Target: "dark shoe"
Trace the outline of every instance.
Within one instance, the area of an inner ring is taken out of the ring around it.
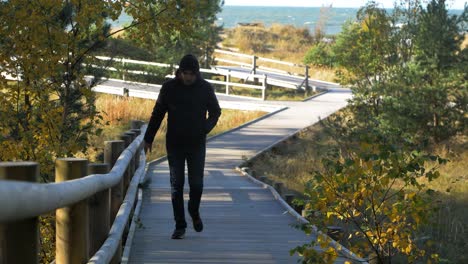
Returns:
[[[196,232],[201,232],[203,229],[203,223],[200,217],[195,217],[197,218],[192,218],[193,224],[193,226]]]
[[[175,229],[173,233],[171,238],[174,239],[183,239],[185,235],[185,228],[181,229]]]

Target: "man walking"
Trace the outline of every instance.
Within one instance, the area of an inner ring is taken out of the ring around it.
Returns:
[[[172,235],[172,239],[180,239],[184,237],[187,225],[185,217],[183,191],[185,178],[185,162],[187,162],[188,172],[188,178],[190,189],[188,207],[188,211],[192,219],[194,229],[198,232],[203,231],[203,224],[200,215],[199,210],[203,187],[203,178],[206,148],[206,136],[216,125],[221,112],[215,93],[211,85],[201,77],[198,60],[194,56],[189,54],[181,59],[175,78],[164,83],[154,107],[144,139],[145,143],[145,152],[151,151],[154,138],[167,111],[168,121],[166,139],[166,148],[170,171],[171,197],[175,222],[175,230]]]

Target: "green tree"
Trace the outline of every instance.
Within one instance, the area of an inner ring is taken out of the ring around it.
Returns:
[[[467,52],[461,50],[461,44],[464,38],[468,21],[467,7],[460,16],[448,15],[445,0],[431,0],[426,8],[422,8],[417,20],[417,30],[414,36],[414,60],[408,63],[407,69],[399,75],[398,83],[402,83],[401,79],[409,83],[410,91],[409,98],[412,98],[413,103],[407,102],[408,106],[405,110],[413,116],[412,121],[422,130],[425,137],[438,142],[466,129],[466,113],[468,109],[467,84],[468,74],[466,70],[467,58],[463,55]]]
[[[93,129],[93,125],[98,119],[98,114],[94,107],[94,97],[84,76],[85,67],[81,64],[85,61],[87,51],[100,44],[109,28],[104,21],[109,16],[117,16],[119,10],[116,3],[102,2],[92,4],[80,1],[3,1],[0,10],[0,40],[0,68],[2,72],[22,80],[12,83],[2,76],[1,81],[2,91],[0,111],[1,124],[0,156],[1,160],[33,160],[41,163],[41,174],[44,180],[49,182],[52,162],[57,157],[70,156],[77,152],[86,148],[87,134]],[[104,10],[108,11],[106,17],[102,14]]]
[[[466,128],[467,95],[466,50],[461,50],[461,44],[466,30],[467,14],[466,10],[459,16],[449,16],[444,1],[433,0],[424,8],[416,1],[405,1],[405,5],[397,5],[396,11],[391,16],[371,2],[357,13],[357,21],[346,25],[338,36],[336,43],[331,48],[338,75],[339,81],[352,87],[354,97],[351,103],[355,119],[360,120],[356,125],[370,125],[395,138],[396,142],[401,142],[402,137],[414,144],[426,144],[433,141],[438,142],[467,129]]]
[[[335,57],[332,51],[331,45],[326,43],[320,42],[318,42],[318,43],[311,47],[305,56],[304,61],[305,64],[312,64],[317,66],[326,67],[333,67],[335,63],[335,61],[334,63]]]
[[[313,173],[313,179],[307,189],[307,208],[317,213],[309,219],[321,229],[332,222],[355,227],[350,234],[350,249],[365,256],[374,255],[380,264],[395,255],[407,255],[406,261],[413,261],[426,253],[416,247],[415,232],[429,217],[431,207],[426,200],[432,194],[421,183],[420,178],[432,179],[439,176],[434,167],[428,167],[427,162],[445,163],[444,159],[420,152],[428,143],[439,142],[466,130],[467,96],[467,49],[461,47],[467,23],[467,7],[460,16],[448,15],[444,0],[431,0],[425,8],[417,1],[402,1],[391,15],[371,2],[358,12],[357,21],[346,24],[331,49],[340,82],[352,88],[353,96],[348,108],[327,125],[341,149],[323,161],[323,168]],[[303,255],[305,261],[316,258],[318,253],[311,247],[315,243],[299,247],[295,250]],[[327,260],[333,259],[334,253],[328,249],[323,252]],[[319,244],[326,249],[327,239],[319,236]]]
[[[200,58],[203,66],[207,66],[212,63],[211,58],[217,43],[221,40],[219,34],[222,28],[215,25],[216,15],[220,11],[224,1],[220,0],[214,0],[192,1],[187,0],[180,1],[176,12],[167,19],[172,24],[181,26],[175,26],[168,30],[162,23],[156,24],[149,34],[141,28],[135,28],[129,31],[125,38],[133,41],[139,46],[149,51],[157,61],[166,63],[177,64],[182,56],[187,53],[191,53]],[[156,12],[162,8],[159,4],[153,4],[141,7]],[[190,16],[190,21],[183,18],[187,16]]]

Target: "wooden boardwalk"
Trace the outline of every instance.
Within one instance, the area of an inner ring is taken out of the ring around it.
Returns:
[[[290,103],[288,109],[240,129],[216,138],[208,143],[205,176],[205,187],[201,207],[201,214],[205,227],[203,232],[197,233],[193,230],[190,217],[186,214],[188,225],[186,236],[182,241],[169,239],[174,227],[170,197],[169,174],[167,161],[157,164],[149,168],[151,183],[144,193],[140,217],[142,226],[135,231],[130,256],[129,263],[286,263],[296,263],[297,257],[289,257],[289,250],[315,238],[307,236],[301,231],[289,226],[297,220],[286,212],[285,208],[274,198],[270,191],[255,184],[234,170],[242,161],[242,157],[250,157],[279,140],[318,121],[319,117],[323,118],[345,106],[350,94],[349,90],[333,89],[329,92],[306,102]],[[188,183],[186,179],[186,200],[188,200]]]

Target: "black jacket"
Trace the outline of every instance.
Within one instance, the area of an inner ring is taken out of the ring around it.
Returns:
[[[186,86],[177,77],[166,82],[163,85],[153,110],[144,139],[147,143],[152,143],[166,112],[168,113],[168,125],[166,137],[166,143],[168,147],[179,147],[200,145],[206,141],[206,136],[215,126],[221,113],[221,110],[212,86],[198,75],[197,81],[192,86]]]

